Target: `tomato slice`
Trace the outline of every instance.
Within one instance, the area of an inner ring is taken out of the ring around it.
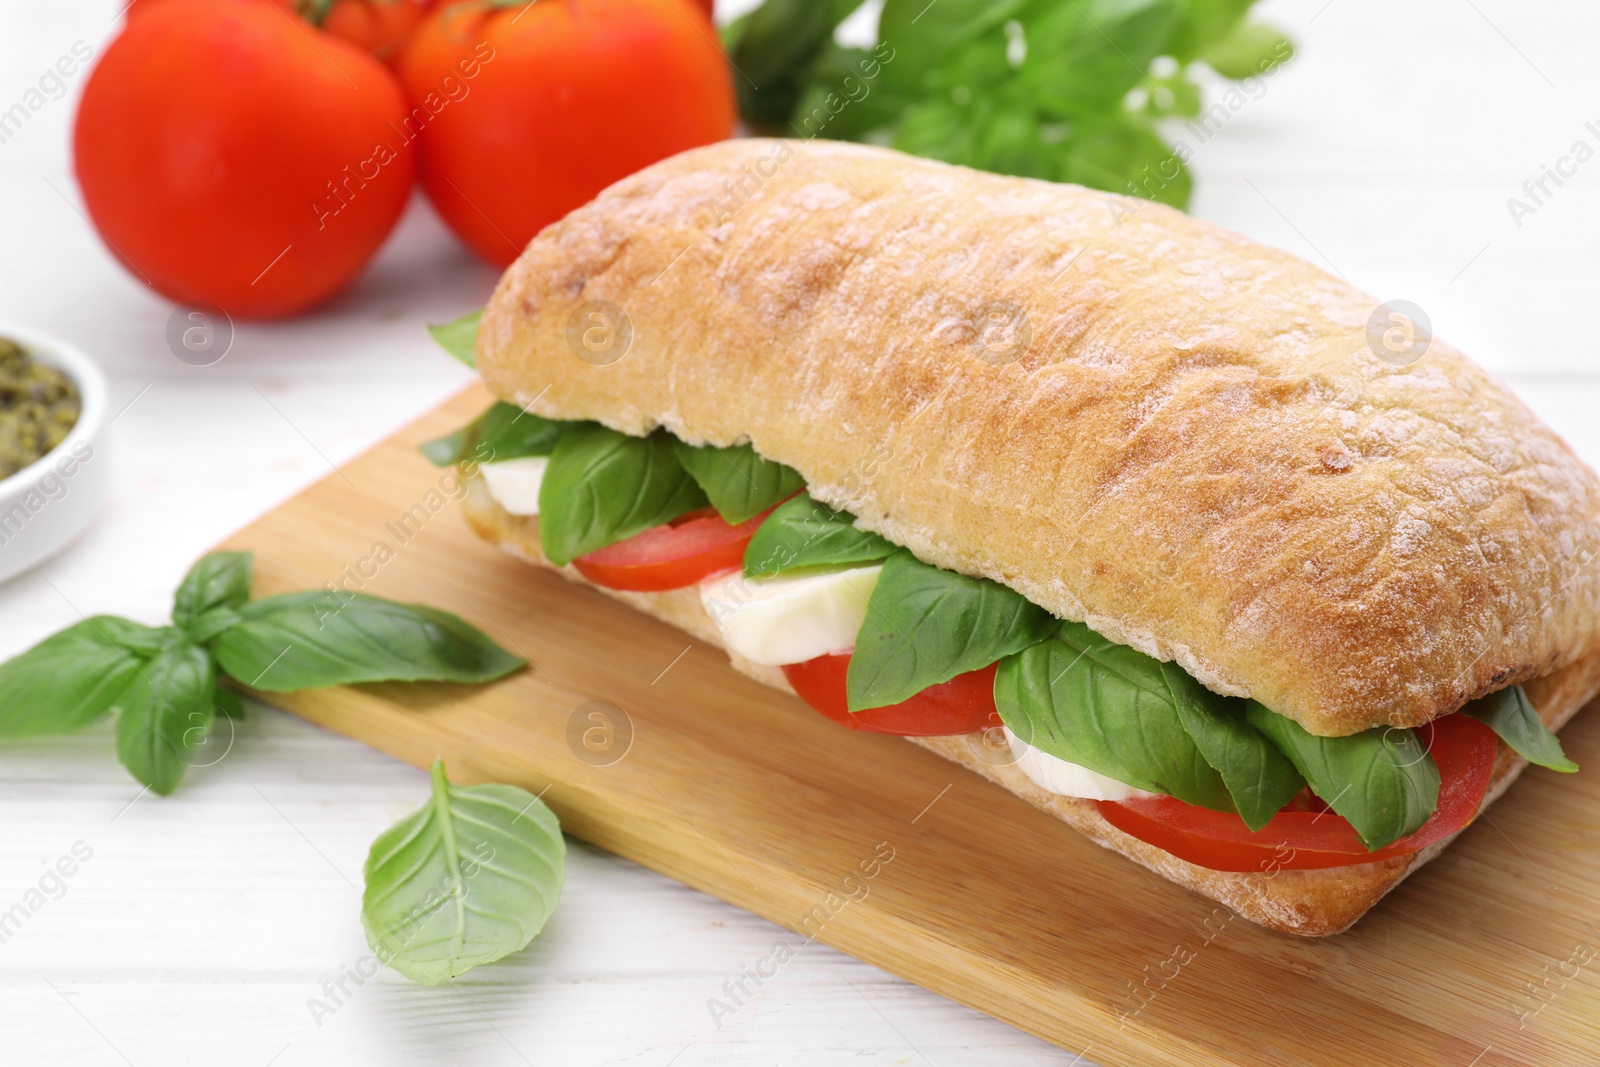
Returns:
[[[1291,810],[1305,805],[1290,804],[1259,831],[1250,831],[1239,815],[1193,806],[1167,796],[1097,804],[1102,815],[1118,829],[1192,863],[1214,870],[1238,872],[1325,868],[1370,863],[1413,853],[1439,841],[1473,821],[1491,779],[1499,742],[1493,730],[1468,716],[1452,714],[1418,729],[1419,737],[1436,762],[1442,779],[1436,811],[1418,831],[1377,851],[1367,851],[1351,823],[1330,811]]]
[[[575,568],[591,582],[616,590],[650,592],[670,590],[694,585],[710,576],[742,566],[745,549],[759,524],[771,513],[771,508],[738,525],[729,524],[712,508],[703,508],[573,560]]]
[[[949,681],[934,685],[898,704],[856,712],[849,712],[846,691],[846,678],[851,652],[821,656],[805,662],[782,666],[784,674],[801,698],[826,717],[850,729],[903,736],[943,736],[976,732],[1001,725],[992,695],[997,664],[958,675]]]

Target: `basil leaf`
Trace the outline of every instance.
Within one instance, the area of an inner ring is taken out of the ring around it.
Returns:
[[[524,948],[542,929],[555,907],[565,878],[565,846],[556,817],[536,796],[510,785],[451,786],[446,779],[442,760],[432,766],[432,796],[428,803],[377,837],[365,862],[362,921],[368,942],[380,960],[418,983],[438,984]]]
[[[512,459],[551,455],[561,436],[573,423],[548,419],[529,412],[516,405],[497,401],[480,419],[475,442],[478,454],[474,458],[483,463],[498,462]]]
[[[990,116],[990,109],[982,102],[960,107],[943,98],[935,98],[914,104],[905,110],[892,138],[891,146],[897,150],[958,165],[971,166],[977,161],[980,134]]]
[[[418,450],[435,465],[448,466],[471,459],[482,464],[519,458],[550,455],[563,432],[573,423],[546,419],[504,402],[496,402],[473,422],[451,434],[420,445]]]
[[[202,647],[187,643],[176,643],[156,655],[130,681],[114,702],[119,710],[116,726],[117,757],[136,779],[161,795],[168,795],[176,788],[189,765],[187,755],[201,747],[215,712],[215,673],[212,659]]]
[[[672,437],[662,430],[644,438],[629,436],[591,422],[572,425],[556,444],[540,490],[540,537],[545,556],[560,567],[579,557],[659,525],[707,504],[707,497],[677,460]]]
[[[788,118],[800,91],[800,79],[829,39],[834,25],[830,17],[829,4],[811,0],[768,0],[745,17],[734,39],[728,42],[729,61],[742,75],[735,79],[741,115],[778,124]]]
[[[402,604],[366,595],[307,591],[280,595],[252,602],[240,609],[241,622],[218,637],[213,652],[226,674],[253,689],[276,692],[383,681],[447,681],[476,684],[502,677],[526,665],[526,661],[499,647],[483,633],[454,615],[425,606]]]
[[[231,690],[218,687],[215,691],[214,705],[216,714],[235,721],[243,720],[246,716],[244,704],[238,694]]]
[[[762,458],[747,444],[718,449],[712,446],[696,447],[675,440],[674,448],[678,461],[697,483],[726,522],[737,525],[785,499],[804,486],[804,480],[798,472],[782,464]]]
[[[1203,48],[1198,55],[1219,74],[1230,79],[1242,79],[1266,73],[1292,57],[1294,53],[1292,43],[1279,31],[1267,24],[1249,22],[1236,26],[1231,33]]]
[[[1021,78],[1031,100],[1053,119],[1076,119],[1112,111],[1130,90],[1144,81],[1150,61],[1158,55],[1183,16],[1186,5],[1176,0],[1075,0],[1071,3],[1033,5],[1026,22],[1027,53],[1021,68]]]
[[[187,625],[183,632],[187,639],[195,643],[205,645],[221,633],[237,624],[241,619],[240,613],[231,607],[221,606],[206,611]]]
[[[741,44],[750,19],[750,13],[746,12],[720,28],[719,37],[724,55],[733,56]]]
[[[1529,762],[1565,773],[1577,772],[1578,766],[1566,756],[1556,735],[1543,723],[1521,686],[1513,686],[1469,703],[1460,712],[1486,724],[1518,755]]]
[[[1221,776],[1239,814],[1251,830],[1259,830],[1301,790],[1306,783],[1289,759],[1246,721],[1243,702],[1213,693],[1175,664],[1163,662],[1159,665],[1176,709],[1185,728],[1206,760]]]
[[[187,631],[201,615],[215,608],[237,608],[249,600],[253,571],[253,555],[248,552],[215,552],[202,557],[189,571],[174,595],[173,622]]]
[[[441,467],[450,466],[464,461],[470,454],[478,419],[473,422],[443,437],[428,441],[418,446],[418,451],[433,464]]]
[[[102,639],[140,659],[149,657],[181,638],[181,632],[172,626],[153,627],[115,616],[96,616],[91,621]]]
[[[1173,34],[1168,44],[1168,53],[1182,61],[1195,58],[1204,47],[1226,37],[1243,19],[1256,0],[1190,0],[1188,13]]]
[[[1184,725],[1158,661],[1135,650],[1106,640],[1081,623],[1062,623],[1052,637],[1000,661],[994,696],[1003,723],[1022,740],[1050,754],[1143,790],[1165,793],[1188,803],[1223,811],[1235,810],[1221,776],[1206,760]]]
[[[788,570],[809,567],[865,565],[884,560],[897,550],[895,546],[880,536],[856,529],[853,517],[842,511],[835,511],[803,493],[781,505],[758,527],[747,548],[744,559],[744,573],[751,577],[770,577]]]
[[[1247,720],[1281,749],[1322,800],[1352,824],[1368,848],[1375,851],[1419,829],[1436,809],[1440,780],[1437,767],[1412,730],[1379,727],[1344,737],[1314,736],[1290,718],[1272,712],[1254,700],[1247,702]]]
[[[1058,620],[1017,593],[994,582],[931,567],[902,550],[887,558],[870,599],[847,671],[848,707],[852,712],[894,704],[967,671],[978,670],[1049,637]]]
[[[832,55],[841,49],[833,40],[833,30],[865,1],[858,0],[766,0],[760,6],[728,24],[722,31],[723,50],[739,73],[735,83],[741,116],[758,123],[776,126],[790,121],[797,112],[796,100],[821,82],[833,91],[841,91],[849,84],[834,76],[839,63]],[[808,136],[816,136],[817,129],[803,131]]]
[[[975,157],[973,161],[978,167],[997,173],[1045,179],[1054,178],[1058,165],[1055,152],[1045,141],[1038,121],[1030,110],[1022,108],[1001,108],[989,117],[975,144]]]
[[[448,323],[428,326],[428,331],[436,343],[453,357],[468,367],[476,370],[476,342],[483,313],[481,309],[468,313]]]
[[[1187,205],[1192,191],[1192,179],[1186,167],[1173,151],[1143,120],[1130,114],[1115,119],[1081,123],[1063,146],[1064,153],[1059,180],[1163,203],[1182,209]]]
[[[122,644],[131,638],[154,639],[161,631],[109,616],[92,617],[57,633],[0,666],[0,737],[8,738],[65,734],[79,729],[107,711],[143,665],[145,657],[131,652]]]
[[[864,4],[865,0],[825,0],[829,13],[831,27],[836,28]],[[828,38],[831,40],[831,33]]]
[[[884,62],[884,56],[894,56],[892,46],[871,52],[839,45],[829,40],[811,68],[806,84],[789,114],[786,134],[806,138],[821,136],[838,140],[860,140],[873,131],[890,126],[915,98],[884,85],[880,76],[893,61]]]
[[[929,77],[950,66],[945,57],[959,59],[964,52],[987,43],[984,39],[998,34],[1002,26],[1029,5],[1027,0],[942,0],[931,6],[925,0],[886,0],[879,21],[879,39],[893,47],[895,59],[884,65],[881,76],[885,84],[920,93],[926,90]]]

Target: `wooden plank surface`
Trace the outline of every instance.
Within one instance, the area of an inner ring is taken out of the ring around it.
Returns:
[[[455,781],[509,781],[544,794],[569,832],[1005,1020],[1101,1064],[1590,1064],[1599,1048],[1600,877],[1600,777],[1532,771],[1442,858],[1405,884],[1348,935],[1317,943],[1267,933],[1099,848],[1000,789],[899,739],[844,732],[792,699],[735,674],[719,653],[597,594],[501,555],[468,532],[451,499],[455,482],[417,457],[414,444],[465,423],[488,399],[474,387],[228,540],[257,553],[258,593],[335,584],[454,610],[531,659],[536,669],[487,688],[372,686],[272,698],[287,709],[419,766],[443,755]],[[1573,758],[1600,768],[1597,718],[1583,714],[1563,734]],[[750,960],[742,991],[731,981],[719,998],[732,1011],[784,962],[778,957]]]

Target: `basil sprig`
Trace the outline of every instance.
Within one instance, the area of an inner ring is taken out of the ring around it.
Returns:
[[[780,505],[757,529],[747,547],[744,559],[744,573],[750,577],[770,577],[793,569],[830,566],[861,566],[883,561],[896,551],[896,546],[878,535],[857,529],[851,516],[844,512],[833,510],[803,493]]]
[[[726,522],[737,525],[786,499],[804,486],[804,479],[798,472],[785,465],[763,458],[748,444],[721,448],[713,446],[697,447],[675,440],[674,449],[679,462],[704,491],[711,504]]]
[[[1199,59],[1224,78],[1246,79],[1253,90],[1294,54],[1292,43],[1270,26],[1249,18],[1251,0],[885,0],[877,18],[877,40],[867,49],[847,47],[834,41],[835,30],[861,0],[766,0],[723,30],[725,51],[739,72],[738,99],[741,115],[750,126],[793,135],[878,143],[932,158],[1001,173],[1083,183],[1117,194],[1184,206],[1192,190],[1184,145],[1168,143],[1162,120],[1200,117],[1205,101],[1192,63]]]
[[[493,680],[525,666],[524,660],[498,647],[486,635],[453,615],[422,605],[403,605],[360,594],[294,593],[248,602],[253,560],[249,553],[215,553],[202,558],[184,578],[173,599],[174,626],[152,627],[112,616],[92,617],[56,634],[0,666],[0,739],[70,733],[115,710],[118,757],[135,778],[163,796],[175,790],[186,770],[202,753],[216,714],[239,718],[243,709],[236,695],[217,686],[223,675],[246,686],[278,692],[360,682],[430,680],[474,683]]]
[[[555,908],[565,876],[565,848],[557,818],[536,796],[511,785],[491,784],[463,787],[449,784],[441,760],[431,769],[432,793],[429,802],[385,831],[372,845],[366,862],[361,921],[377,958],[413,980],[430,985],[441,983],[524,948],[541,930]]]
[[[977,670],[1047,638],[1058,624],[1055,618],[1014,591],[996,583],[929,566],[902,550],[885,560],[856,640],[846,679],[849,710],[857,711],[899,703],[929,687],[968,671]]]
[[[571,423],[547,419],[505,402],[496,402],[473,422],[449,435],[422,444],[418,450],[436,466],[446,466],[471,460],[480,463],[497,462],[520,458],[550,455],[563,432]]]
[[[1543,723],[1521,686],[1513,686],[1469,703],[1459,712],[1487,724],[1518,755],[1529,762],[1565,773],[1577,772],[1579,766],[1566,756],[1556,735]]]
[[[644,438],[627,435],[593,423],[571,424],[554,447],[541,487],[539,503],[541,545],[547,558],[558,566],[708,505],[706,494],[678,461],[672,436],[662,429]]]
[[[1247,720],[1282,750],[1320,798],[1352,824],[1369,850],[1376,850],[1420,829],[1436,809],[1440,779],[1436,764],[1412,730],[1379,727],[1342,737],[1321,737],[1312,734],[1288,717],[1274,713],[1255,701],[1247,702]]]
[[[1104,639],[1082,624],[1065,622],[1051,637],[1001,661],[994,689],[997,708],[1005,725],[1022,740],[1047,753],[1135,787],[1173,796],[1187,803],[1223,811],[1236,811],[1222,778],[1189,735],[1175,702],[1188,694],[1175,694],[1158,662],[1130,648]]]

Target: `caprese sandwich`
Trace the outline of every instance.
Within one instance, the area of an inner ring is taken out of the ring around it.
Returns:
[[[1317,936],[1341,931],[1466,826],[1529,762],[1574,771],[1553,731],[1600,690],[1599,482],[1566,445],[1491,377],[1438,340],[1415,362],[1392,361],[1367,342],[1374,301],[1307,263],[1168,209],[1061,184],[1000,177],[856,145],[741,140],[690,151],[628,178],[539,235],[503,278],[476,331],[476,366],[501,401],[463,431],[424,449],[434,461],[468,466],[467,518],[481,535],[526,558],[592,584],[725,649],[736,667],[797,696],[842,727],[907,736],[971,768],[1153,870],[1277,930]],[[713,210],[731,186],[745,190],[737,211]]]

